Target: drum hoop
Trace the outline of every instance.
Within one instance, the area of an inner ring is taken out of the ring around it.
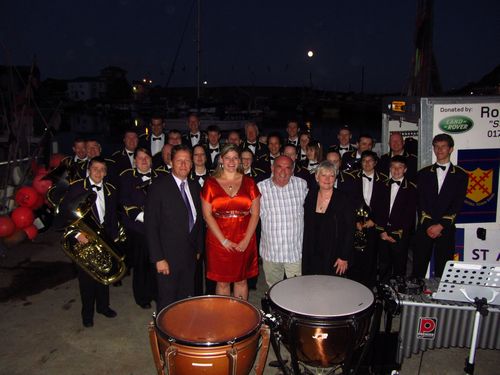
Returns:
[[[162,311],[170,308],[187,300],[181,300],[173,303],[161,310],[159,314],[153,319],[156,331],[164,339],[170,342],[174,342],[178,344],[193,347],[213,347],[229,345],[243,341],[257,333],[260,329],[263,323],[263,315],[261,311],[251,304],[238,298],[227,296],[205,295],[204,296],[192,297],[188,300],[201,299],[209,297],[214,298],[231,299],[241,303],[243,302],[253,309],[257,313],[260,318],[255,327],[250,331],[229,341],[209,342],[194,342],[187,340],[179,339],[164,332],[157,324],[157,320],[160,316]]]
[[[271,310],[278,310],[287,314],[291,318],[300,319],[306,321],[317,323],[325,322],[326,325],[329,322],[340,322],[345,321],[351,319],[355,319],[360,317],[366,314],[372,314],[375,305],[374,301],[365,309],[357,312],[339,316],[325,316],[307,315],[291,311],[284,308],[275,303],[267,294],[266,296],[270,303]]]

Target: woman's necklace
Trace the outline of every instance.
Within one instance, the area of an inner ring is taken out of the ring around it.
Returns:
[[[320,213],[324,213],[325,212],[327,208],[331,198],[331,193],[327,198],[323,197],[321,193],[319,193],[320,201],[318,205],[318,210]]]

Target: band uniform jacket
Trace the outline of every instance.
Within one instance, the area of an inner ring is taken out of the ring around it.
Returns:
[[[307,183],[308,189],[310,190],[316,187],[318,185],[317,184],[314,173],[310,173],[308,169],[301,166],[299,162],[296,161],[294,166],[294,170],[293,175],[300,178],[304,179]]]
[[[416,185],[411,182],[405,177],[401,182],[400,186],[393,204],[392,210],[390,210],[391,186],[390,179],[386,180],[385,184],[385,188],[375,201],[372,200],[371,205],[372,215],[376,223],[376,227],[379,233],[386,232],[391,236],[397,240],[413,232],[415,224],[417,201],[417,192]]]
[[[270,173],[267,172],[260,168],[251,166],[249,173],[245,173],[245,175],[251,178],[257,183],[266,179],[270,177]]]
[[[335,144],[330,146],[329,146],[328,150],[330,150],[339,152],[341,151],[340,147],[341,148],[340,144]],[[347,150],[341,150],[346,152],[343,153],[352,153],[353,151],[357,151],[357,149],[354,145],[350,144],[349,144],[347,148]]]
[[[166,134],[162,132],[164,142],[161,144],[160,151],[155,154],[152,153],[151,141],[152,137],[157,137],[150,133],[146,134],[146,133],[142,134],[139,138],[139,147],[145,148],[146,149],[150,152],[153,157],[157,154],[161,154],[161,149],[167,142],[167,136]],[[153,142],[158,142],[159,140],[155,141]]]
[[[352,195],[355,209],[361,208],[365,203],[363,192],[363,170],[358,170],[351,173],[354,178],[352,182]],[[371,207],[383,194],[386,188],[386,184],[387,176],[375,171],[372,178],[374,179],[373,184],[373,188],[369,207],[371,212]],[[372,213],[370,213],[369,218],[373,220]]]
[[[208,168],[206,165],[205,174],[201,175],[197,175],[194,166],[191,170],[188,177],[191,181],[193,181],[197,182],[200,186],[201,187],[203,187],[204,181],[210,176],[210,172]]]
[[[75,155],[71,155],[73,156],[67,156],[62,159],[60,164],[64,166],[67,170],[67,178],[68,182],[72,182],[77,180],[81,178],[80,175],[80,170],[85,163],[86,166],[87,162],[87,159],[86,159],[79,161],[75,161]],[[84,175],[83,178],[85,177]]]
[[[405,157],[407,162],[407,172],[405,173],[405,177],[412,182],[416,183],[417,169],[417,157],[414,155],[404,151],[401,156]],[[383,154],[378,162],[376,166],[376,170],[388,176],[390,175],[390,164],[392,155],[390,151],[389,153]]]
[[[258,141],[256,141],[255,145],[254,143],[255,148],[254,157],[254,162],[256,161],[265,155],[269,153],[269,151],[267,145]],[[249,144],[247,140],[244,140],[241,145],[241,150],[247,149],[247,148],[251,150],[251,148],[249,148]]]
[[[105,180],[102,183],[104,195],[105,209],[104,221],[102,225],[100,223],[97,207],[95,202],[92,206],[91,213],[91,218],[99,227],[103,227],[104,231],[109,238],[114,241],[118,241],[119,231],[116,207],[118,198],[115,186]],[[68,212],[70,204],[79,199],[82,199],[85,195],[85,193],[91,193],[92,191],[90,180],[87,178],[75,181],[70,186],[68,191],[62,200],[60,208],[61,216]]]
[[[203,231],[204,223],[201,208],[201,189],[199,183],[186,178],[197,214],[193,229],[189,233],[188,216],[188,211],[176,182],[172,174],[168,174],[159,177],[149,188],[145,208],[145,225],[151,262],[155,263],[165,259],[169,264],[171,272],[182,272],[182,270],[194,270],[196,259],[196,254],[203,251],[204,242]]]
[[[417,176],[418,198],[419,224],[423,225],[426,227],[439,223],[445,228],[449,228],[454,225],[456,218],[460,211],[466,195],[468,183],[468,174],[460,167],[450,163],[449,169],[447,173],[440,191],[438,195],[438,183],[437,179],[436,166],[432,165],[425,167],[419,171]]]
[[[127,230],[132,230],[145,235],[144,223],[136,220],[137,216],[142,212],[144,212],[144,208],[148,191],[151,184],[161,175],[166,174],[163,171],[151,170],[151,175],[149,180],[143,180],[142,175],[136,168],[123,171],[120,175],[119,201],[120,205],[119,216],[121,221]]]
[[[355,150],[351,152],[346,152],[342,157],[342,170],[347,170],[352,171],[356,170],[361,169],[361,158],[357,159],[357,150]]]
[[[200,145],[206,147],[208,141],[207,140],[207,133],[200,131],[199,134],[199,138],[197,145]],[[182,135],[182,144],[183,144],[191,148],[193,148],[191,140],[191,134],[189,133]]]

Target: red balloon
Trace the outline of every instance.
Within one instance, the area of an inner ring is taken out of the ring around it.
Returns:
[[[37,236],[38,232],[38,230],[35,225],[31,224],[33,225],[27,226],[29,227],[23,228],[23,229],[29,239],[32,240]]]
[[[49,166],[51,169],[55,168],[59,166],[62,160],[65,156],[62,154],[58,153],[56,154],[52,154],[50,158],[49,165]]]
[[[37,200],[34,206],[30,208],[33,208],[31,209],[36,210],[43,206],[43,205],[45,202],[45,197],[42,195],[37,193]]]
[[[46,194],[48,190],[52,185],[52,181],[48,180],[43,180],[41,179],[45,176],[41,174],[38,174],[33,180],[33,186],[36,191],[41,194],[44,195]]]
[[[14,233],[15,229],[15,225],[11,218],[8,216],[1,216],[0,219],[0,238],[3,237],[8,237],[12,235]]]
[[[34,217],[33,211],[29,208],[25,207],[19,207],[12,211],[11,217],[16,227],[21,229],[25,228],[29,226],[33,223]]]
[[[17,192],[15,196],[15,200],[16,202],[19,206],[24,207],[33,208],[37,202],[39,198],[38,199],[39,194],[38,193],[33,187],[27,186],[22,186]]]
[[[48,171],[45,167],[39,166],[38,167],[35,174],[36,174],[36,176],[40,175],[45,176],[48,172]]]

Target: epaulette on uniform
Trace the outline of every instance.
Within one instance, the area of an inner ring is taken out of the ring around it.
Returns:
[[[126,173],[131,173],[135,170],[132,168],[128,168],[130,169],[126,169],[122,171],[119,175],[120,177],[124,175]]]
[[[107,186],[115,190],[116,190],[116,187],[112,184],[108,182],[105,182],[106,186]]]
[[[353,178],[355,178],[355,175],[354,177],[353,172],[356,172],[354,171],[344,170],[339,172],[340,174],[340,172]]]
[[[75,180],[71,182],[70,181],[70,185],[72,185],[76,183],[78,183],[82,181],[84,181],[84,179],[82,178]]]

